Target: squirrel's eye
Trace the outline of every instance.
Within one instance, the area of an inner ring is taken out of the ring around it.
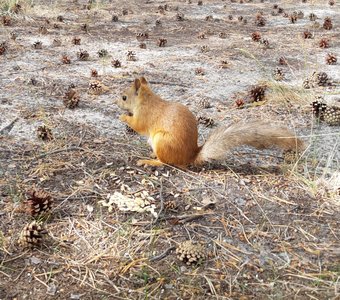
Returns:
[[[122,100],[125,101],[127,100],[127,98],[124,94],[124,96],[122,96]]]

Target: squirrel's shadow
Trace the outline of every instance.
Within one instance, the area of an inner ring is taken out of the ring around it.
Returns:
[[[232,172],[238,174],[246,175],[269,174],[278,175],[283,173],[282,165],[278,164],[267,165],[257,163],[249,162],[245,162],[239,163],[231,160],[223,163],[211,163],[203,165],[204,171],[219,171]],[[189,167],[190,171],[197,172],[202,172],[202,166],[200,167]]]

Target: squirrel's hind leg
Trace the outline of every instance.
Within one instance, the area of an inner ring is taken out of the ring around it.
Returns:
[[[146,159],[144,160],[138,160],[137,162],[137,166],[144,166],[142,165],[146,166],[148,165],[151,166],[162,166],[163,164],[160,160],[156,159]]]

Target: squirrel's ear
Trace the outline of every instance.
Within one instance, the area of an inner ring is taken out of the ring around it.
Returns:
[[[146,79],[144,79],[146,78],[142,76],[141,78],[140,76],[140,82],[143,84],[147,85],[148,83]]]
[[[136,78],[134,82],[135,89],[136,93],[138,93],[139,89],[141,85],[141,83],[140,79],[138,79]]]

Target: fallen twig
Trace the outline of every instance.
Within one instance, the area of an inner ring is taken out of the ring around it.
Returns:
[[[160,260],[164,258],[168,255],[170,254],[170,252],[176,248],[175,246],[171,246],[162,253],[156,256],[151,257],[149,260],[152,262]]]
[[[51,155],[63,152],[74,151],[78,151],[76,150],[82,151],[86,151],[86,149],[79,147],[71,147],[69,148],[59,149],[54,151],[48,152],[40,155],[34,158],[33,159],[33,160],[37,160],[45,157]]]
[[[9,134],[9,133],[12,129],[14,125],[18,120],[20,118],[15,118],[11,123],[0,130],[0,135],[5,135]]]

